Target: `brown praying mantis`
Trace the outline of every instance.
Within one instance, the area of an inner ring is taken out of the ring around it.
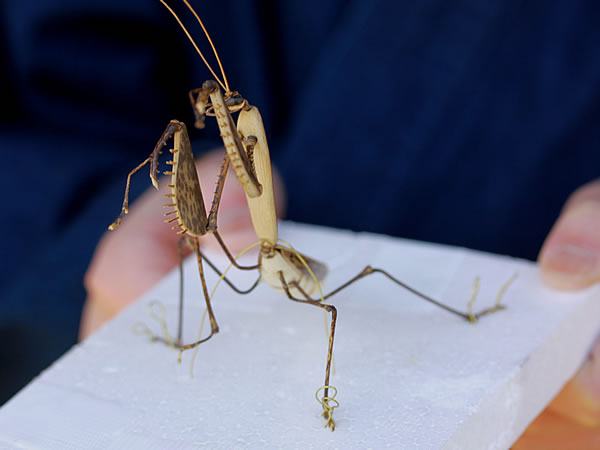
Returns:
[[[260,280],[281,291],[291,300],[321,308],[331,314],[324,384],[317,392],[317,398],[321,404],[327,427],[334,431],[333,409],[340,405],[335,398],[337,391],[330,383],[330,378],[337,313],[336,307],[325,302],[357,281],[371,274],[379,273],[416,296],[468,321],[475,322],[479,317],[504,308],[500,303],[504,288],[497,297],[494,306],[475,313],[471,312],[476,293],[475,287],[466,313],[456,310],[410,287],[382,269],[367,266],[355,276],[337,288],[319,298],[311,298],[315,291],[321,292],[320,285],[328,271],[325,265],[281,244],[278,235],[270,155],[261,115],[257,107],[253,106],[236,91],[231,91],[216,49],[202,21],[187,0],[182,0],[199,22],[211,46],[220,68],[222,81],[216,74],[176,14],[164,0],[160,0],[176,19],[198,52],[215,79],[203,83],[202,87],[190,91],[189,96],[193,108],[196,128],[203,129],[206,116],[215,116],[226,151],[209,212],[206,211],[190,141],[185,124],[174,119],[170,122],[150,155],[128,174],[121,214],[108,229],[115,230],[128,212],[128,194],[132,175],[149,163],[151,180],[154,187],[159,188],[158,171],[159,157],[169,140],[173,139],[172,159],[166,162],[172,168],[164,174],[171,177],[168,207],[174,208],[165,215],[170,216],[165,222],[174,223],[189,244],[195,254],[211,329],[208,336],[188,344],[182,343],[182,296],[180,292],[178,333],[174,345],[182,351],[197,347],[219,332],[204,274],[203,261],[207,262],[238,293],[248,293],[255,288]],[[258,263],[250,266],[239,265],[218,233],[217,217],[225,180],[230,166],[244,189],[254,229],[260,241]],[[198,238],[212,233],[227,257],[235,267],[241,270],[257,270],[260,278],[248,289],[243,291],[235,287],[201,252]],[[153,336],[154,339],[170,343],[167,339]],[[237,113],[238,117],[235,124],[232,115]],[[182,255],[180,239],[180,260]]]

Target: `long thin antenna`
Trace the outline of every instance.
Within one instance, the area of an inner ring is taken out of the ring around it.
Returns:
[[[196,12],[187,0],[183,0],[187,7],[193,14],[201,26],[210,44],[214,54],[217,60],[226,88],[227,93],[230,93],[228,82],[220,59],[217,51],[209,34],[202,21]]]
[[[172,8],[163,0],[159,0],[170,12],[175,18],[185,33],[188,38],[192,43],[197,52],[200,56],[207,67],[215,79],[228,94],[230,92],[227,83],[226,78],[224,84],[216,74],[200,50],[188,31]],[[214,51],[213,44],[205,30],[205,32]],[[218,56],[216,57],[219,62],[219,66],[221,66]],[[202,26],[204,30],[204,26],[202,25]],[[216,56],[216,50],[215,53]]]

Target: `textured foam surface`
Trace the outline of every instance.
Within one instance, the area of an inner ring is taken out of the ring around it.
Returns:
[[[475,309],[491,306],[500,287],[515,273],[519,274],[503,300],[509,309],[484,318],[476,326],[422,301],[378,275],[362,280],[330,300],[339,310],[335,347],[336,372],[330,383],[338,388],[340,407],[335,410],[336,432],[327,431],[314,393],[323,383],[327,344],[322,310],[290,301],[264,284],[247,296],[239,296],[223,284],[217,290],[213,307],[222,332],[200,347],[192,378],[190,374],[192,352],[185,352],[182,364],[177,364],[177,351],[132,333],[132,326],[141,320],[159,334],[160,326],[148,316],[148,303],[156,298],[165,304],[171,331],[175,330],[178,274],[172,273],[143,298],[86,341],[74,348],[0,409],[0,448],[89,449],[296,448],[350,448],[503,449],[509,447],[581,364],[600,325],[600,288],[567,294],[554,292],[542,286],[536,266],[524,261],[448,247],[287,223],[282,225],[280,235],[304,253],[327,263],[330,271],[324,291],[334,288],[369,264],[386,269],[409,284],[464,311],[475,275],[481,277],[481,290]],[[186,341],[194,340],[204,307],[194,259],[186,261]],[[232,271],[232,279],[242,286],[250,286],[256,275]],[[226,266],[224,258],[212,255],[222,268]],[[217,276],[209,275],[209,285],[214,285]]]

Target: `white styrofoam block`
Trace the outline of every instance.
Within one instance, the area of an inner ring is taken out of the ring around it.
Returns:
[[[89,339],[72,349],[0,410],[0,448],[88,449],[295,448],[344,448],[507,449],[580,366],[600,325],[599,286],[575,293],[557,293],[541,285],[537,267],[528,262],[468,250],[287,223],[281,226],[281,237],[306,254],[328,263],[330,271],[325,290],[338,286],[368,264],[386,269],[409,284],[464,311],[474,276],[481,276],[481,290],[475,309],[491,306],[500,287],[517,271],[518,278],[504,296],[508,309],[471,324],[422,301],[377,274],[362,280],[330,300],[339,310],[335,350],[336,372],[330,383],[338,388],[341,406],[335,411],[336,432],[327,431],[314,393],[323,383],[327,344],[322,310],[293,302],[262,284],[251,295],[240,296],[221,284],[213,304],[221,332],[199,348],[193,378],[190,374],[191,352],[184,354],[183,364],[177,364],[177,351],[134,334],[131,326],[142,320],[159,333],[159,326],[148,317],[147,304],[157,298],[166,305],[171,332],[175,331],[178,273],[172,273],[144,297]],[[204,307],[194,259],[186,261],[186,341],[194,340]],[[239,285],[249,286],[256,274],[236,272],[231,276]],[[212,255],[221,267],[226,266],[224,257]],[[209,275],[210,286],[218,277]]]

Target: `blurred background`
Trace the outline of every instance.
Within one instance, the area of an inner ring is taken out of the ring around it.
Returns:
[[[288,219],[444,243],[534,259],[569,193],[600,174],[600,6],[596,1],[424,0],[418,2],[345,0],[289,2],[241,0],[199,1],[191,1],[214,38],[231,86],[261,109],[273,157],[288,190]],[[85,296],[82,279],[99,238],[119,212],[126,174],[150,153],[170,118],[193,124],[187,93],[211,76],[172,17],[157,0],[54,0],[33,2],[4,1],[0,5],[0,97],[0,149],[5,169],[1,178],[5,195],[1,236],[0,311],[0,405],[76,342],[81,309]],[[219,144],[218,132],[211,120],[206,131],[190,130],[197,154]],[[207,55],[210,50],[198,26],[181,1],[170,1]],[[132,185],[132,199],[149,187],[145,172]]]

